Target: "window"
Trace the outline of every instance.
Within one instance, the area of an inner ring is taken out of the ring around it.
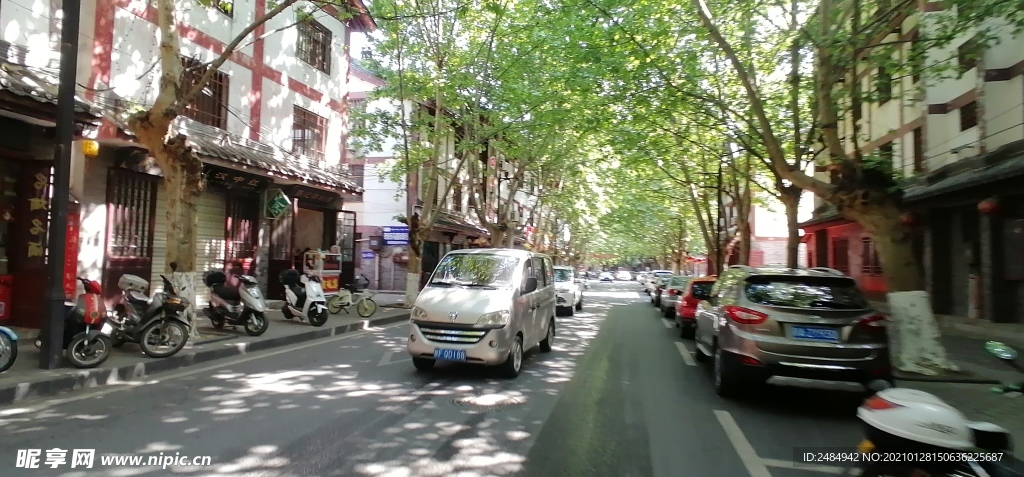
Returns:
[[[299,59],[319,70],[325,73],[330,73],[331,65],[331,46],[332,36],[330,31],[318,22],[311,20],[307,20],[298,23],[298,39],[297,50]]]
[[[913,131],[914,165],[914,172],[924,172],[924,157],[923,134],[923,128],[918,128]]]
[[[958,62],[959,72],[963,74],[978,66],[981,49],[977,38],[972,38],[959,46],[957,51],[958,55]]]
[[[913,71],[912,80],[915,84],[920,83],[924,66],[922,59],[923,54],[920,50],[920,32],[915,30],[911,39],[911,51],[910,55],[911,59],[911,66]]]
[[[960,130],[965,131],[976,126],[977,126],[977,104],[975,100],[959,108],[960,124]]]
[[[229,76],[223,72],[217,71],[203,89],[186,107],[183,114],[187,117],[200,123],[222,129],[227,129],[227,101],[229,90]],[[203,66],[197,59],[181,57],[182,68],[186,69],[183,73],[184,79],[183,84],[190,88],[199,82],[208,70],[208,66]]]
[[[882,274],[882,268],[873,241],[870,237],[862,237],[862,246],[861,257],[862,263],[861,272],[866,275],[878,276]]]
[[[506,288],[512,285],[513,276],[519,259],[509,256],[474,254],[451,254],[443,258],[440,264],[436,267],[428,285],[435,287],[483,287]],[[528,262],[525,270],[530,271]]]
[[[894,153],[894,146],[891,141],[879,147],[879,155],[882,161],[883,161],[887,164],[893,165]]]
[[[884,67],[879,67],[876,80],[876,87],[878,98],[878,104],[884,104],[891,100],[893,96],[893,79],[891,73]]]
[[[350,131],[354,131],[365,130],[368,126],[365,116],[367,109],[367,101],[364,99],[349,100],[349,117]]]
[[[349,172],[351,178],[360,188],[365,187],[364,182],[365,166],[362,164],[348,164]]]
[[[829,170],[829,182],[832,184],[837,184],[839,183],[841,179],[841,175],[837,169],[834,168]]]
[[[312,112],[294,105],[293,114],[293,137],[292,152],[305,157],[314,162],[322,162],[326,159],[324,154],[327,123],[326,119]]]
[[[452,199],[452,210],[456,212],[461,212],[463,208],[462,206],[463,196],[463,192],[461,183],[456,182],[453,186]]]
[[[852,279],[843,277],[754,276],[747,279],[745,286],[746,297],[751,301],[760,305],[784,307],[841,310],[859,310],[868,308],[868,303]]]
[[[849,242],[847,238],[843,237],[836,237],[832,239],[831,256],[831,267],[846,274],[848,274],[850,270],[849,263]]]

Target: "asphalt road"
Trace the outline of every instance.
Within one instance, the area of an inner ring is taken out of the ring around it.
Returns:
[[[795,477],[817,475],[849,475],[847,468],[815,468],[793,463],[795,448],[853,449],[861,436],[853,413],[859,397],[839,393],[781,389],[753,389],[747,398],[728,402],[714,395],[707,370],[691,359],[692,343],[679,340],[677,330],[661,318],[634,283],[594,284],[586,294],[586,311],[561,319],[554,353],[530,355],[518,380],[498,379],[486,369],[445,365],[428,374],[416,373],[404,351],[406,324],[274,350],[151,377],[150,381],[107,387],[64,397],[0,407],[0,475],[6,477],[63,475],[124,477],[142,475],[251,476],[429,476],[734,477]],[[100,455],[210,456],[211,466],[102,466]],[[96,449],[92,469],[70,468],[70,461],[54,469],[45,466],[46,449]],[[41,449],[41,469],[17,469],[18,450]]]

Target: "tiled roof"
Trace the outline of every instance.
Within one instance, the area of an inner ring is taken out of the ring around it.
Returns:
[[[826,202],[812,211],[812,218],[802,223],[798,224],[798,227],[804,227],[832,221],[843,218],[833,204]]]
[[[26,64],[30,53],[26,48],[0,41],[0,91],[5,91],[13,94],[56,106],[59,81],[58,72],[59,62],[49,61],[46,65],[30,66]],[[95,105],[76,96],[75,112],[91,115],[97,118],[101,116],[101,109]]]
[[[1014,179],[1024,175],[1024,141],[1016,141],[980,156],[960,161],[929,175],[923,183],[905,187],[903,200],[909,203],[948,193],[1010,179]]]
[[[489,233],[486,229],[458,215],[443,211],[439,211],[436,221],[436,225],[461,231],[471,233],[487,236]]]

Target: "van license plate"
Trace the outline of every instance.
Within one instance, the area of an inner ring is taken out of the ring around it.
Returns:
[[[465,350],[441,349],[435,349],[434,354],[435,359],[439,360],[450,361],[466,361],[466,354]]]
[[[837,342],[839,337],[837,330],[828,328],[797,326],[792,326],[792,338],[797,339],[814,341]]]

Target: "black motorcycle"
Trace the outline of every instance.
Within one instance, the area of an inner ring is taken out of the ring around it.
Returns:
[[[141,349],[148,357],[163,358],[171,356],[183,349],[189,336],[189,325],[184,314],[190,303],[187,299],[178,296],[170,280],[161,274],[164,286],[162,293],[155,293],[150,297],[143,292],[149,288],[149,282],[135,275],[126,274],[119,277],[118,286],[122,291],[121,299],[115,307],[114,316],[113,347],[119,347],[127,342],[139,343]],[[175,270],[176,266],[173,262],[170,267]],[[166,346],[167,350],[157,349]]]
[[[79,276],[78,280],[83,284],[84,293],[74,302],[65,302],[64,330],[62,344],[68,359],[76,368],[94,368],[105,362],[110,355],[113,347],[111,336],[114,327],[109,323],[102,295],[102,286],[97,282]],[[48,328],[44,328],[33,344],[41,349],[43,341],[48,338]]]

